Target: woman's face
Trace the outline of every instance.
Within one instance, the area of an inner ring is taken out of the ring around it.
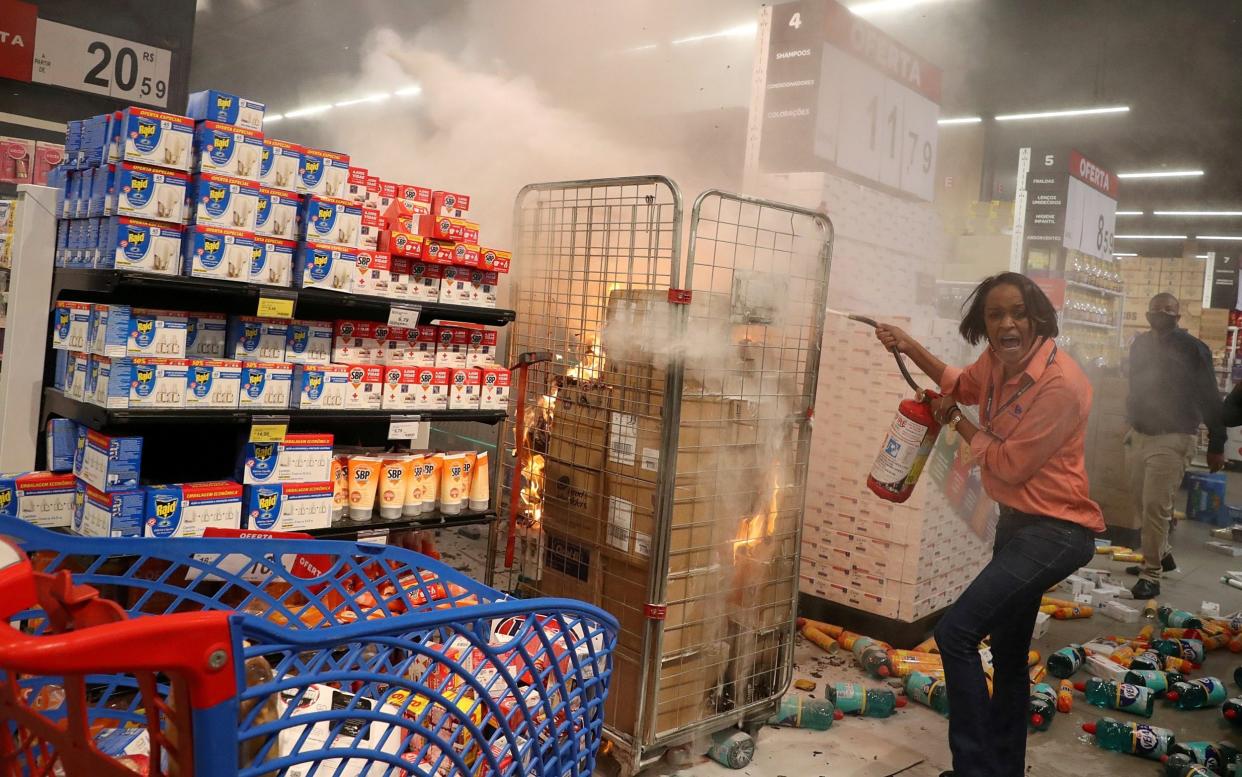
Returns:
[[[1032,347],[1035,337],[1033,323],[1028,314],[1020,289],[1016,285],[1006,283],[997,286],[990,290],[985,298],[984,313],[987,338],[992,349],[1001,362],[1007,365],[1019,365]]]

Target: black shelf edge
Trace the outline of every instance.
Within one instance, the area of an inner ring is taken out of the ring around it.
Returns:
[[[44,388],[44,413],[71,419],[95,429],[109,428],[134,424],[224,423],[233,424],[246,424],[255,416],[287,416],[293,421],[348,423],[387,423],[394,417],[406,418],[416,416],[425,421],[499,423],[506,418],[506,410],[360,410],[346,411],[287,408],[269,409],[169,409],[109,409],[65,397],[61,391],[53,388]]]
[[[496,519],[496,511],[489,510],[480,512],[468,512],[452,515],[435,512],[415,517],[404,517],[397,519],[383,519],[376,516],[370,521],[359,522],[342,519],[325,528],[305,530],[306,533],[318,538],[339,539],[345,537],[355,537],[359,534],[373,532],[379,530],[431,530],[489,524]]]
[[[394,300],[386,297],[336,292],[324,289],[293,289],[173,275],[160,275],[101,269],[55,268],[53,276],[53,300],[59,299],[64,292],[88,293],[98,295],[127,291],[137,292],[223,295],[234,300],[256,300],[266,291],[282,297],[294,296],[298,307],[303,303],[319,309],[340,308],[340,318],[363,313],[386,321],[392,306],[420,308],[420,321],[455,321],[503,327],[516,319],[516,311],[509,309]],[[159,305],[159,300],[153,300],[152,305]]]

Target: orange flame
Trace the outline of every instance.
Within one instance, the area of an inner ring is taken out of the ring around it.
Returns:
[[[567,370],[566,377],[582,382],[588,382],[598,380],[602,375],[604,363],[604,351],[598,340],[598,336],[593,333],[586,336],[583,356],[577,365]]]
[[[744,548],[750,550],[759,546],[774,534],[779,511],[778,502],[779,480],[775,468],[772,475],[772,488],[766,512],[758,512],[742,521],[733,541],[733,555],[734,563],[738,561],[739,552]]]

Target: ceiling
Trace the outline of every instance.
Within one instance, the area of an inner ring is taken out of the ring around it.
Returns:
[[[377,28],[391,28],[415,48],[434,50],[470,73],[487,73],[537,89],[549,107],[579,114],[637,142],[716,160],[719,171],[740,165],[754,42],[744,33],[672,45],[680,39],[730,30],[755,20],[760,5],[752,0],[636,0],[586,4],[568,0],[359,0],[345,4],[304,0],[199,0],[191,87],[217,86],[266,100],[273,112],[348,96],[365,87],[366,60]],[[1171,3],[1166,0],[928,0],[913,7],[867,17],[946,71],[942,116],[984,115],[989,162],[1004,171],[1020,145],[1072,146],[1117,172],[1188,168],[1206,171],[1196,179],[1122,180],[1121,210],[1242,210],[1242,56],[1238,55],[1240,4],[1200,0]],[[1172,218],[1149,216],[1119,218],[1118,234],[1242,234],[1242,218]],[[986,118],[994,114],[1128,104],[1128,114],[998,124]],[[328,114],[308,120],[286,120],[281,134],[314,136],[315,124],[344,117]],[[390,105],[379,118],[423,123],[416,100],[394,113]],[[1144,243],[1141,248],[1167,254],[1166,247]]]

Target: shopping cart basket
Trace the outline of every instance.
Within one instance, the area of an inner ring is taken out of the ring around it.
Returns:
[[[0,520],[0,775],[299,775],[551,775],[590,776],[601,735],[617,625],[609,614],[583,603],[559,599],[513,600],[427,557],[394,547],[318,540],[94,539],[48,532],[16,519]]]

